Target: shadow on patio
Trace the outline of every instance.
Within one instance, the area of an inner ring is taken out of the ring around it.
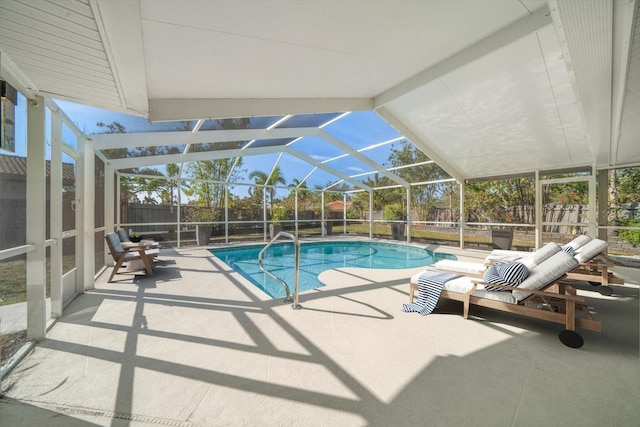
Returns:
[[[199,248],[166,253],[153,278],[132,278],[107,285],[104,273],[93,290],[76,299],[48,335],[5,381],[5,396],[0,400],[3,419],[10,425],[146,425],[294,425],[537,425],[550,422],[569,425],[634,425],[639,417],[640,375],[638,368],[638,285],[614,286],[614,296],[604,298],[585,284],[580,290],[603,325],[602,334],[582,331],[586,344],[581,350],[567,349],[556,338],[560,326],[481,308],[472,308],[472,320],[463,320],[458,303],[445,302],[430,316],[402,313],[399,306],[408,299],[408,279],[415,270],[343,269],[322,273],[327,286],[300,295],[304,310],[292,310],[279,299],[272,300]]]

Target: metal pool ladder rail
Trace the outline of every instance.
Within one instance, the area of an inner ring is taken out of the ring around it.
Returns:
[[[286,294],[286,298],[284,299],[284,303],[294,302],[292,303],[291,308],[296,310],[304,308],[299,303],[299,267],[300,245],[297,237],[289,233],[281,231],[261,250],[258,256],[258,260],[259,268],[266,274],[279,283],[284,287]],[[282,236],[287,237],[293,240],[295,249],[295,260],[294,283],[294,297],[292,300],[289,288],[286,282],[276,276],[272,273],[268,271],[263,267],[262,260],[263,253],[277,240]]]

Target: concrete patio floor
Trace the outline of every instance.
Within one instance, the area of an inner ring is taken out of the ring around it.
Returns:
[[[422,269],[394,270],[340,269],[321,274],[326,286],[301,294],[302,310],[293,310],[279,300],[272,300],[202,248],[163,249],[154,278],[119,275],[120,282],[107,284],[108,270],[97,281],[95,288],[74,300],[43,341],[38,344],[3,381],[4,396],[0,400],[0,426],[149,426],[154,425],[185,426],[245,425],[256,426],[416,426],[479,426],[600,425],[636,426],[640,419],[639,292],[638,282],[613,287],[613,296],[603,296],[587,283],[578,283],[579,294],[586,297],[595,318],[602,322],[602,333],[580,331],[586,342],[582,349],[569,349],[556,339],[563,326],[472,306],[470,320],[462,319],[460,303],[442,300],[433,314],[426,316],[399,311],[408,298],[408,278]]]

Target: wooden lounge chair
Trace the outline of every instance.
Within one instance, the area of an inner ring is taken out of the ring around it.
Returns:
[[[601,284],[604,288],[610,284],[624,284],[623,280],[617,277],[609,270],[614,264],[605,256],[604,252],[608,247],[608,243],[603,240],[595,238],[593,239],[586,235],[579,235],[570,242],[562,246],[562,248],[571,247],[577,260],[581,264],[575,269],[568,273],[567,277],[572,280],[584,280],[589,282],[594,285]],[[527,252],[493,250],[485,261],[488,262],[502,259],[517,258],[519,254],[522,258],[531,254]]]
[[[524,258],[530,256],[534,253],[529,251],[510,250],[494,249],[485,259],[485,264],[490,264],[491,261],[506,260],[510,260]],[[571,247],[574,253],[581,247],[592,240],[588,235],[578,235],[568,243],[561,246],[560,248]]]
[[[593,239],[577,249],[574,255],[580,264],[577,268],[568,273],[568,278],[574,280],[584,280],[594,284],[601,284],[604,288],[611,284],[624,284],[624,280],[615,276],[609,269],[615,265],[607,259],[604,254],[605,249],[608,247],[608,243],[599,239]]]
[[[511,253],[493,257],[490,255],[486,258],[484,263],[480,262],[469,262],[453,260],[441,260],[435,263],[432,267],[437,270],[445,272],[460,273],[469,276],[482,277],[485,271],[490,264],[494,262],[512,262],[516,261],[521,262],[530,270],[534,268],[548,258],[561,250],[560,246],[554,242],[550,242],[535,252],[501,251]]]
[[[565,278],[567,273],[578,266],[578,261],[568,253],[560,250],[530,270],[529,276],[517,287],[506,284],[486,283],[481,279],[464,276],[446,282],[439,297],[463,302],[463,315],[466,320],[471,304],[558,323],[565,325],[565,329],[559,335],[561,342],[569,347],[580,348],[584,342],[582,338],[575,330],[579,328],[600,332],[601,328],[600,322],[593,319],[588,310],[584,298],[576,295],[575,289],[561,279]],[[415,292],[418,288],[418,275],[412,277],[410,285],[410,302],[413,302]],[[504,289],[504,291],[486,291],[485,286]]]
[[[580,235],[560,248],[571,247],[574,256],[579,263],[575,269],[567,273],[567,278],[571,280],[584,280],[589,282],[593,285],[602,285],[601,293],[610,295],[612,291],[606,287],[610,284],[624,284],[623,280],[617,277],[609,270],[614,264],[607,259],[604,252],[609,245],[605,240],[593,239],[586,235]],[[464,273],[462,274],[481,276],[487,266],[493,262],[500,261],[512,262],[516,261],[526,263],[539,252],[533,252],[498,250],[493,250],[486,258],[484,264],[448,260],[440,261],[434,266],[439,270]],[[545,245],[558,245],[552,242]]]
[[[129,246],[126,248],[122,246],[116,232],[110,232],[105,237],[109,250],[115,262],[112,272],[107,282],[112,282],[114,277],[118,272],[121,267],[123,267],[125,262],[131,262],[142,261],[143,265],[140,269],[145,269],[147,276],[153,276],[153,270],[152,266],[154,258],[159,255],[159,249],[150,249],[148,245],[143,244],[139,244],[136,246]]]

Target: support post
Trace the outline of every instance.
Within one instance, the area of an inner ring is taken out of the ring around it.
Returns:
[[[598,232],[597,237],[602,240],[608,241],[608,229],[605,227],[608,226],[608,212],[607,212],[609,200],[608,201],[609,170],[601,170],[597,172],[598,190],[597,189],[598,220]]]
[[[93,147],[93,142],[83,137],[79,142],[81,158],[82,182],[81,199],[79,205],[81,206],[80,235],[80,262],[82,274],[80,284],[82,288],[76,290],[80,293],[95,287],[95,255],[94,251],[95,245],[95,151]]]
[[[597,236],[598,232],[597,223],[598,225],[597,204],[596,176],[597,172],[595,163],[592,168],[588,183],[588,187],[589,195],[588,193],[589,200],[588,209],[589,207],[588,215],[589,231],[589,235],[593,237]]]
[[[325,209],[325,191],[321,192],[321,219],[322,237],[326,236],[326,228]]]
[[[181,246],[181,226],[182,228],[181,220],[182,222],[181,213],[181,208],[182,204],[181,199],[181,178],[179,174],[177,182],[177,202],[178,206],[177,207],[176,217],[177,225],[176,223],[177,237],[177,247],[180,248]]]
[[[121,200],[121,190],[120,192],[121,186],[120,187],[121,182],[121,178],[120,174],[116,174],[115,190],[116,192],[115,203],[117,204],[116,213],[116,221],[115,221],[118,226],[121,227],[122,222],[121,215],[121,207],[122,209]]]
[[[229,188],[228,184],[225,184],[224,190],[225,198],[224,211],[225,209],[225,244],[229,244],[229,209],[228,205],[229,195]]]
[[[464,232],[465,228],[464,205],[464,182],[459,182],[459,191],[460,195],[459,206],[460,213],[459,214],[459,246],[462,250],[464,247]]]
[[[263,239],[266,243],[267,239],[267,231],[268,227],[267,220],[267,201],[266,203],[267,198],[266,193],[267,195],[267,188],[263,186]]]
[[[373,228],[374,224],[373,215],[373,190],[369,191],[369,239],[373,238]]]
[[[33,99],[28,101],[27,112],[27,155],[26,222],[28,226],[26,230],[26,244],[35,246],[35,250],[28,252],[26,256],[27,326],[27,336],[29,340],[41,340],[45,338],[46,332],[46,279],[45,260],[46,212],[43,208],[46,204],[45,122],[44,101],[42,97],[37,96]]]
[[[62,119],[60,111],[51,111],[50,131],[51,139],[50,194],[50,237],[56,241],[56,244],[50,248],[51,289],[50,293],[51,297],[51,316],[56,318],[62,316],[63,310],[63,288],[62,284],[63,268],[63,241],[62,237],[63,227],[63,211],[62,198],[63,176],[62,149]]]
[[[542,213],[542,190],[540,181],[539,170],[536,170],[535,173],[535,250],[537,250],[541,247],[542,237],[542,220],[543,222]]]
[[[407,223],[406,228],[407,228],[406,239],[407,243],[411,243],[411,187],[407,187],[406,192],[407,190],[407,206],[406,219]]]
[[[346,235],[347,233],[347,210],[346,205],[347,201],[346,197],[346,193],[343,193],[343,234]]]
[[[105,184],[104,195],[104,216],[105,234],[115,230],[114,217],[116,199],[114,194],[115,190],[115,183],[116,177],[114,169],[109,164],[105,164],[105,176],[104,180]],[[102,244],[105,249],[104,252],[104,265],[111,265],[113,261],[113,257],[109,254],[109,250],[104,238]]]
[[[295,235],[297,239],[299,236],[299,226],[298,222],[299,218],[298,211],[298,190],[296,187],[295,192]]]

